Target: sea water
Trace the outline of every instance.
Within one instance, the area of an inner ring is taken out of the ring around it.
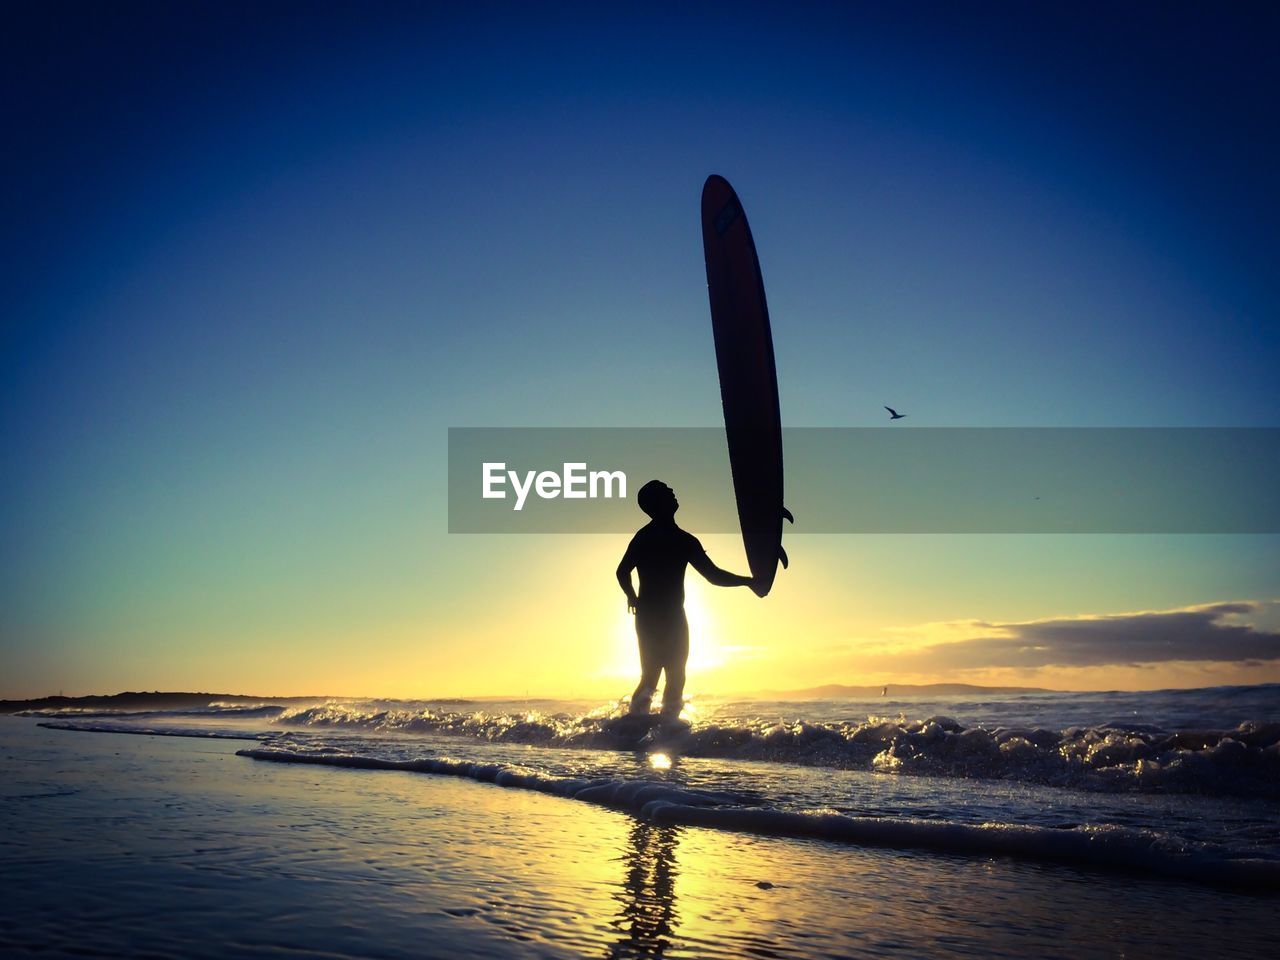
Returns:
[[[450,774],[617,806],[651,818],[870,842],[1121,864],[1206,876],[1280,880],[1280,685],[1137,693],[1035,694],[982,698],[768,701],[692,701],[686,712],[690,727],[639,739],[618,721],[623,705],[578,702],[330,701],[300,708],[271,703],[219,705],[197,710],[40,717],[49,727],[249,738],[257,742],[242,755],[257,760]]]
[[[326,748],[308,734],[253,730],[253,719],[186,718],[172,729],[203,736],[114,736],[41,728],[33,718],[0,717],[0,852],[5,887],[0,898],[0,951],[6,956],[250,957],[804,957],[1158,957],[1271,957],[1280,928],[1274,897],[1263,886],[1211,883],[1116,865],[1052,863],[1034,858],[922,849],[912,845],[886,846],[659,823],[645,807],[613,809],[598,796],[654,792],[660,810],[778,810],[729,795],[743,773],[719,759],[685,783],[679,756],[595,751],[611,771],[595,800],[545,794],[537,786],[562,782],[592,751],[553,752],[566,777],[534,765],[548,750],[520,745],[528,764],[510,765],[447,758],[404,735],[359,735]],[[877,783],[950,783],[956,801],[965,795],[961,780],[876,773]],[[243,746],[297,756],[289,763],[261,763],[236,753]],[[755,763],[780,783],[787,764]],[[396,742],[408,762],[398,768],[385,762]],[[908,796],[886,793],[887,810]]]

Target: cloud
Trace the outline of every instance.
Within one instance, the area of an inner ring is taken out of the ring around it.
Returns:
[[[1201,661],[1245,663],[1280,659],[1280,633],[1262,629],[1245,619],[1259,613],[1265,605],[1251,602],[1229,602],[1171,610],[1014,622],[961,621],[949,624],[929,624],[920,629],[924,640],[907,641],[894,655],[877,643],[875,650],[862,649],[876,665],[907,669],[912,661],[927,661],[934,669],[965,670],[992,668],[1088,667]]]

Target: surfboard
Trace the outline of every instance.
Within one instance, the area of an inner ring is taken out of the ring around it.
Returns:
[[[782,545],[782,522],[793,519],[783,504],[783,458],[780,410],[772,336],[762,277],[754,242],[742,204],[729,182],[719,175],[710,175],[704,184],[701,201],[702,230],[710,307],[728,449],[741,532],[756,594],[764,598],[772,588],[779,561],[786,568],[788,561]]]

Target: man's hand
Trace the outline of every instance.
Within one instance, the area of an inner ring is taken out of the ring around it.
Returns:
[[[738,575],[722,569],[716,566],[704,552],[696,557],[691,559],[690,563],[707,581],[716,586],[725,587],[748,586],[755,590],[755,581],[752,577]]]
[[[633,596],[629,596],[627,599],[627,606],[629,614],[635,615],[637,611],[637,598]]]

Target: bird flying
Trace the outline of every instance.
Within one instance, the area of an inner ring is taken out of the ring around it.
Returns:
[[[901,419],[907,416],[899,413],[892,408],[887,406],[883,407],[889,412],[891,420]]]

